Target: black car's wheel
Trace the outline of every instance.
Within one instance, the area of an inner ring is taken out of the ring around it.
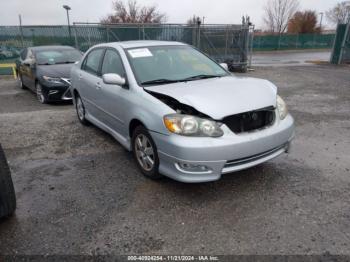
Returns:
[[[144,175],[152,179],[159,179],[163,176],[158,173],[159,161],[157,150],[156,146],[152,138],[145,127],[141,126],[138,126],[133,133],[132,140],[132,146],[133,154],[138,166]]]
[[[23,78],[21,74],[19,72],[18,77],[18,79],[19,85],[21,89],[26,89],[26,87],[23,83]]]
[[[37,98],[40,103],[44,104],[48,103],[48,100],[44,92],[43,91],[41,84],[37,82],[35,86],[36,86],[36,94]]]
[[[16,208],[16,200],[15,193],[12,181],[10,170],[3,150],[0,144],[0,218],[6,217],[12,215],[14,212]]]
[[[77,93],[76,97],[76,101],[75,105],[78,118],[80,122],[84,125],[88,125],[89,123],[85,116],[86,113],[85,108],[85,107],[81,98]]]

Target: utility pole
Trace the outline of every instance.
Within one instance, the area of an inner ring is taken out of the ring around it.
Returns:
[[[322,22],[324,13],[322,12],[320,12],[321,17],[320,20],[320,27],[319,25],[320,31],[320,35],[322,32]]]
[[[69,11],[72,9],[67,5],[63,5],[63,8],[66,10],[67,14],[67,19],[68,25],[69,37],[71,41],[71,30],[70,26]]]
[[[20,13],[19,15],[19,23],[20,29],[21,39],[21,43],[23,49],[24,47],[24,42],[23,35],[22,22],[22,18]]]

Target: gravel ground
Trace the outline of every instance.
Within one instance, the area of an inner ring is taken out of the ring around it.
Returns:
[[[249,72],[249,76],[267,78],[279,86],[280,94],[285,98],[296,121],[297,129],[292,152],[266,163],[248,170],[226,175],[220,181],[203,184],[182,184],[166,178],[156,182],[144,178],[137,169],[131,155],[108,135],[93,126],[83,127],[77,120],[72,105],[39,105],[32,93],[19,89],[13,80],[0,80],[0,138],[10,163],[18,199],[18,208],[14,217],[0,222],[0,254],[235,254],[350,254],[350,67],[318,66],[257,68],[255,72]]]

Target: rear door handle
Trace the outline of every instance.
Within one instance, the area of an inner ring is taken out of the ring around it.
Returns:
[[[79,80],[83,79],[82,78],[82,74],[79,74]]]

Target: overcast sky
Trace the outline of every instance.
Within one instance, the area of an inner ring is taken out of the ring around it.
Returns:
[[[0,25],[18,25],[18,14],[22,14],[23,25],[48,24],[66,24],[66,15],[62,5],[67,4],[72,8],[71,13],[71,22],[98,22],[102,17],[111,12],[112,0],[0,0]],[[252,22],[256,24],[259,29],[263,26],[263,8],[267,0],[139,0],[138,2],[145,5],[156,4],[161,11],[167,14],[169,23],[185,23],[187,19],[195,14],[201,17],[205,16],[205,23],[240,23],[242,15],[249,15]],[[327,10],[342,0],[299,0],[301,5],[301,10],[308,9],[315,10],[319,13]],[[328,22],[324,19],[324,25]]]

